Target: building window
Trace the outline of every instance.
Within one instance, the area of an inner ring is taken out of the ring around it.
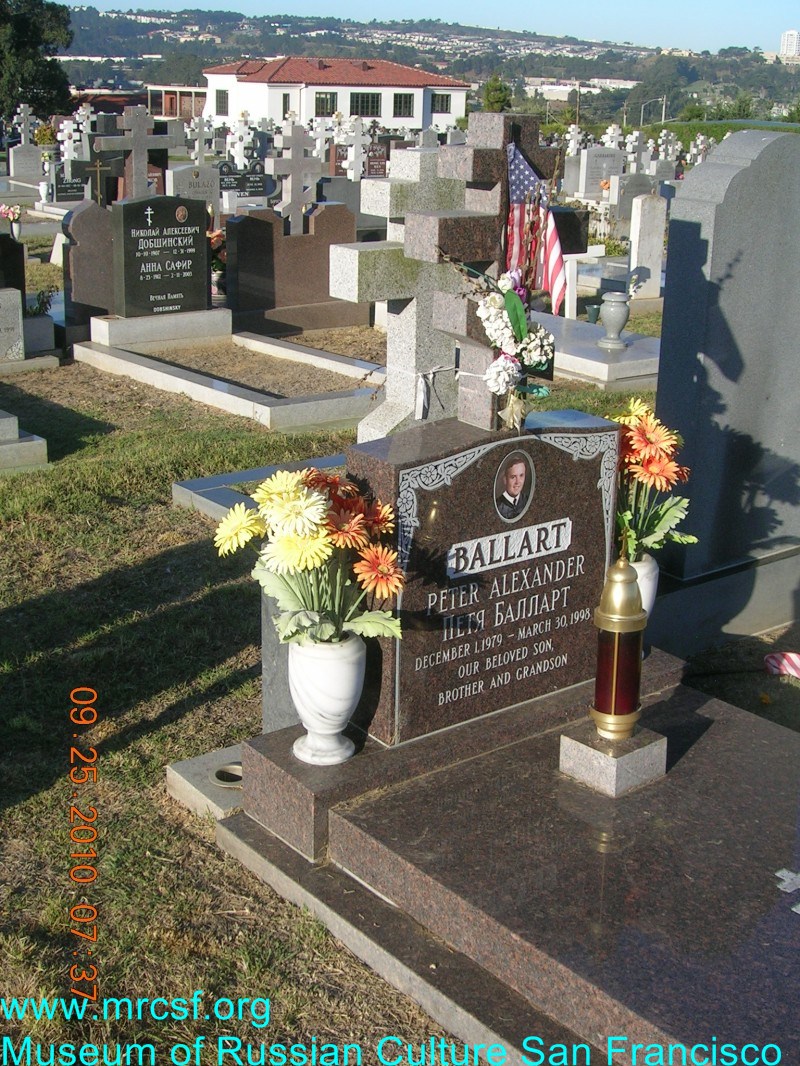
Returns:
[[[282,114],[284,120],[291,109],[290,94],[288,93],[282,93]]]
[[[350,93],[350,114],[363,117],[381,117],[381,93]]]
[[[337,92],[316,92],[315,97],[315,117],[332,117],[337,110]]]
[[[432,93],[431,100],[431,110],[432,114],[451,113],[451,94],[436,93]]]
[[[406,118],[411,118],[414,114],[414,94],[394,93],[393,117],[397,118],[401,117]]]
[[[229,94],[227,90],[216,90],[216,114],[219,116],[229,116]]]

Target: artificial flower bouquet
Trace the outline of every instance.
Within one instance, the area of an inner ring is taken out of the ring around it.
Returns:
[[[211,270],[216,271],[225,272],[227,265],[227,256],[225,232],[223,229],[207,232],[210,245],[211,253]]]
[[[547,386],[529,384],[527,379],[533,377],[552,379],[553,375],[555,347],[553,335],[531,317],[530,294],[523,284],[521,270],[517,269],[500,275],[496,281],[483,273],[471,278],[481,294],[478,302],[477,315],[481,321],[488,340],[496,355],[483,377],[488,389],[494,394],[507,397],[505,407],[498,413],[509,427],[519,428],[525,411],[524,397],[548,395]]]
[[[617,502],[617,523],[620,534],[622,554],[632,561],[639,561],[646,552],[660,549],[668,542],[684,544],[697,543],[697,537],[678,531],[676,527],[687,515],[689,500],[679,496],[665,496],[679,481],[687,482],[690,471],[677,463],[678,451],[683,442],[679,434],[663,425],[644,401],[633,398],[625,411],[612,417],[622,425]]]
[[[252,575],[268,595],[274,598],[281,612],[274,621],[281,642],[339,642],[347,635],[401,637],[400,619],[381,606],[401,589],[405,578],[397,562],[397,553],[381,543],[381,537],[394,531],[395,517],[392,507],[366,497],[350,481],[312,468],[299,471],[279,471],[266,480],[252,494],[256,510],[237,502],[219,525],[214,542],[221,556],[234,551],[256,537],[265,537]]]
[[[0,204],[0,218],[6,219],[9,223],[19,221],[21,217],[22,209],[20,205],[12,205]]]

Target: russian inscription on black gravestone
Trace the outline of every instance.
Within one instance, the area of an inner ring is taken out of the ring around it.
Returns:
[[[206,205],[200,200],[166,196],[123,201],[112,208],[112,228],[114,243],[115,311],[121,317],[137,317],[165,313],[205,310],[208,306],[209,276]]]
[[[271,176],[265,174],[264,165],[261,160],[254,160],[245,171],[239,171],[228,161],[221,163],[218,168],[220,193],[235,191],[240,198],[259,198],[270,197],[276,192],[277,184]]]

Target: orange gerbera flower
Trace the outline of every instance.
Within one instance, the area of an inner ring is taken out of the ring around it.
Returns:
[[[362,514],[334,508],[328,513],[327,526],[333,545],[338,548],[365,548],[368,543],[368,537]]]
[[[395,528],[395,514],[393,508],[387,504],[382,504],[381,500],[376,500],[369,508],[366,514],[366,520],[367,526],[373,535],[378,536],[385,534],[392,533]]]
[[[305,472],[304,483],[313,488],[328,492],[332,499],[356,496],[358,492],[357,487],[347,479],[335,474],[327,474],[315,468],[310,468]]]
[[[640,461],[658,457],[667,457],[672,455],[678,446],[678,439],[676,434],[662,423],[653,415],[648,412],[629,428],[626,435],[629,437],[630,445]]]
[[[372,545],[359,552],[361,559],[353,567],[359,583],[366,592],[374,592],[378,598],[385,599],[397,593],[402,587],[404,580],[403,572],[397,564],[397,552],[380,545]]]
[[[674,460],[664,456],[655,456],[630,465],[629,469],[634,478],[644,484],[661,492],[665,492],[672,488],[680,477],[681,469]]]

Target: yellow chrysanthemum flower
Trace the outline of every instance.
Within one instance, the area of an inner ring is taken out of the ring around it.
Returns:
[[[297,487],[303,483],[306,471],[290,471],[280,470],[259,485],[255,492],[251,494],[253,499],[262,507],[270,504],[273,499],[283,495],[295,493]]]
[[[313,570],[323,564],[333,553],[333,545],[325,532],[321,531],[311,537],[301,538],[290,535],[275,536],[264,548],[261,553],[261,560],[266,568],[272,572],[282,575],[291,575],[303,570]]]
[[[266,527],[264,522],[257,511],[247,508],[244,503],[237,503],[231,509],[218,526],[214,540],[220,556],[231,553],[250,541],[253,537],[259,535],[263,536],[266,532]]]
[[[315,535],[326,520],[330,505],[328,497],[317,491],[299,485],[292,494],[279,495],[271,501],[268,513],[262,512],[274,536],[288,536],[309,537]]]

